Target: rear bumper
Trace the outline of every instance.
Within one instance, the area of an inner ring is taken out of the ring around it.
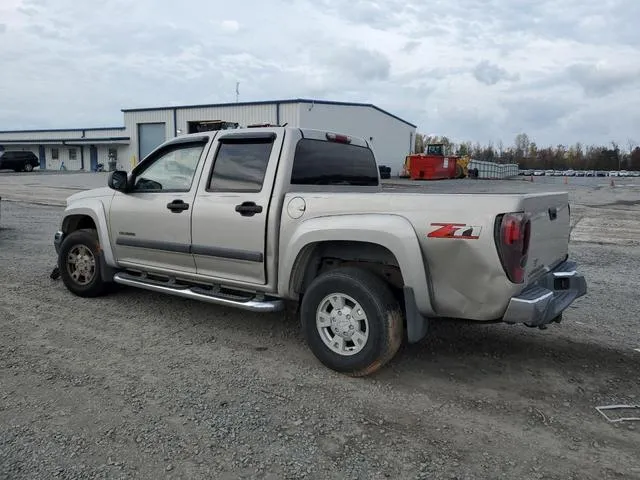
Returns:
[[[578,298],[586,294],[587,286],[584,276],[578,273],[576,262],[566,261],[529,286],[516,297],[511,298],[503,319],[506,323],[523,323],[529,326],[540,326],[545,325],[553,321]]]

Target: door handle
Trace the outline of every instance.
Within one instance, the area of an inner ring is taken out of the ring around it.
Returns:
[[[262,213],[263,207],[258,205],[254,202],[242,202],[244,203],[235,206],[235,211],[239,213],[243,216],[252,216],[258,213]]]
[[[184,202],[181,200],[174,200],[174,201],[167,204],[167,208],[173,212],[176,213],[186,210],[189,208],[189,204]]]

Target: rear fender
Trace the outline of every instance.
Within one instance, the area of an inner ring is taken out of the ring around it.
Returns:
[[[298,294],[294,288],[293,274],[299,258],[303,254],[305,247],[321,242],[342,241],[366,242],[380,245],[390,251],[397,259],[406,287],[411,288],[415,294],[415,303],[419,312],[426,316],[434,316],[434,311],[431,301],[428,268],[420,247],[415,230],[409,221],[401,216],[376,214],[362,214],[358,215],[345,215],[318,217],[303,221],[297,225],[288,242],[281,242],[279,256],[281,260],[278,273],[278,292],[291,299],[298,299]]]

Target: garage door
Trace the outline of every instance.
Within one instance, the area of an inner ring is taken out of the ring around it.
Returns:
[[[138,125],[139,160],[140,161],[159,145],[165,141],[165,123],[142,123]]]

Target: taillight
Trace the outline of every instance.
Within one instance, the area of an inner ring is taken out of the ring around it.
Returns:
[[[495,234],[498,251],[502,265],[510,281],[514,283],[523,283],[525,279],[525,272],[531,232],[531,222],[528,216],[523,213],[509,213],[499,216],[496,220],[496,225]]]
[[[346,135],[331,133],[326,133],[326,136],[327,140],[340,143],[350,144],[351,142],[351,137],[350,137]]]

